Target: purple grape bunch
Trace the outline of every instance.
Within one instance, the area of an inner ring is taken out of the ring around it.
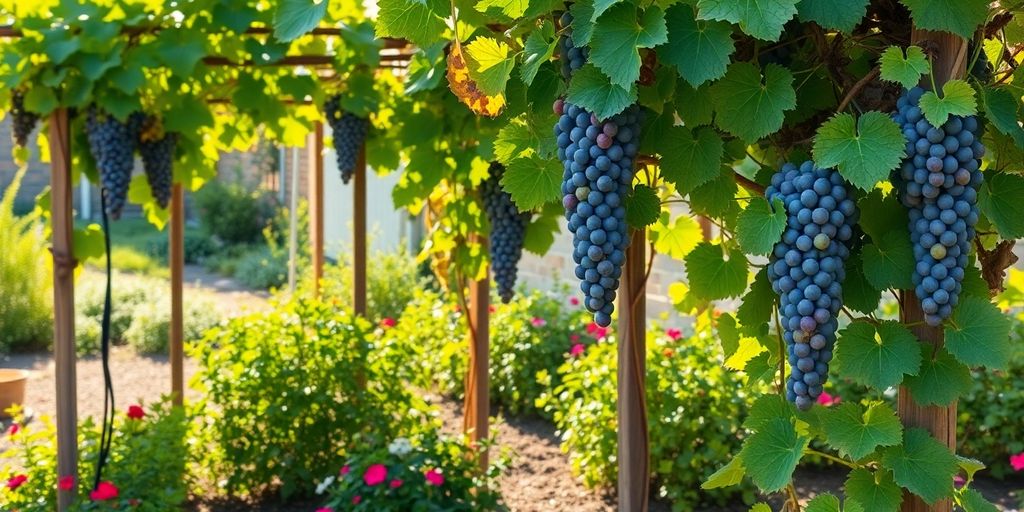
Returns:
[[[12,137],[14,142],[17,146],[24,147],[28,144],[28,139],[35,127],[39,119],[38,114],[26,110],[24,104],[24,93],[18,89],[12,92],[11,102],[12,126]]]
[[[332,130],[332,138],[339,170],[343,183],[349,184],[356,166],[358,154],[364,142],[370,127],[369,119],[358,116],[350,112],[343,111],[340,102],[340,95],[334,95],[327,100],[324,105],[324,111],[328,122]]]
[[[139,135],[145,116],[140,113],[132,113],[124,122],[111,115],[91,106],[87,111],[85,125],[90,151],[98,168],[102,187],[106,195],[106,213],[114,220],[118,219],[126,202],[128,189],[134,164],[134,156],[138,143]]]
[[[529,212],[520,213],[513,202],[509,193],[502,189],[500,182],[506,168],[498,162],[491,162],[489,177],[481,184],[481,194],[484,208],[491,226],[489,241],[490,245],[491,267],[498,289],[498,294],[503,303],[509,303],[514,295],[514,288],[517,277],[517,267],[522,255],[525,232],[531,217]]]

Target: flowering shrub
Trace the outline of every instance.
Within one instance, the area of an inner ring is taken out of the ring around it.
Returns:
[[[133,405],[115,416],[112,450],[103,474],[103,480],[94,489],[92,482],[101,432],[101,427],[88,418],[79,425],[79,473],[75,475],[58,475],[56,468],[56,433],[54,424],[45,416],[26,424],[19,408],[12,409],[16,428],[10,428],[1,444],[6,446],[0,457],[4,461],[0,471],[4,485],[0,492],[0,510],[23,512],[49,512],[54,510],[57,490],[78,489],[79,498],[71,510],[78,511],[106,510],[129,510],[139,512],[163,512],[179,508],[186,498],[186,440],[188,424],[182,408],[172,408],[167,400],[147,406]]]
[[[397,438],[387,444],[367,443],[354,450],[341,468],[322,480],[316,490],[329,496],[325,505],[318,512],[364,511],[385,512],[403,512],[416,510],[473,511],[503,510],[495,479],[502,469],[502,464],[492,465],[483,476],[479,475],[479,460],[465,444],[454,439],[437,437],[432,431],[412,439]]]
[[[211,482],[218,482],[228,494],[243,494],[275,489],[284,497],[313,494],[313,477],[338,470],[360,433],[362,442],[390,438],[418,426],[426,416],[420,413],[422,404],[399,377],[383,370],[376,360],[377,349],[372,325],[321,301],[299,300],[277,306],[275,311],[236,318],[215,329],[188,350],[200,365],[192,385],[205,393],[203,399],[195,405],[202,423],[197,430],[200,458],[197,471]]]
[[[706,313],[695,320],[696,333],[687,337],[653,327],[647,335],[646,380],[651,466],[656,492],[673,504],[675,510],[689,510],[699,503],[723,504],[739,490],[745,501],[752,501],[754,496],[750,485],[701,492],[700,484],[739,449],[744,433],[741,426],[753,396],[760,392],[757,385],[746,384],[741,376],[724,368],[717,336],[713,336]],[[552,416],[562,438],[562,450],[568,452],[573,471],[590,487],[611,487],[617,480],[616,374],[617,370],[617,346],[613,339],[590,344],[578,357],[568,359],[557,371],[562,384],[552,384],[536,403]]]

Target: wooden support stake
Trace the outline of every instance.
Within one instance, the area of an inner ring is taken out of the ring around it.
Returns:
[[[938,441],[956,452],[956,402],[946,407],[922,406],[915,403],[908,389],[901,386],[898,396],[898,413],[905,427],[919,427],[928,430]],[[962,77],[966,69],[967,51],[967,41],[953,34],[915,30],[912,35],[912,42],[934,50],[932,68],[936,86],[940,88],[949,80]],[[924,313],[913,290],[904,290],[902,294],[901,322],[918,325],[910,329],[920,340],[933,346],[937,350],[944,345],[943,329],[931,327],[924,323]],[[901,512],[952,512],[952,502],[948,499],[940,501],[931,506],[912,493],[905,492]],[[922,81],[922,86],[931,87],[928,79]]]
[[[177,406],[183,405],[184,390],[183,351],[184,332],[183,323],[184,237],[184,205],[183,190],[181,184],[173,184],[170,208],[171,212],[169,235],[169,254],[171,289],[170,353],[172,393],[173,404]]]
[[[618,423],[618,511],[623,512],[645,512],[648,508],[649,484],[649,453],[645,385],[646,324],[645,281],[647,260],[645,256],[647,243],[644,230],[635,230],[626,253],[619,298],[618,393],[617,411]]]
[[[489,414],[490,410],[489,393],[489,279],[489,268],[483,279],[472,281],[469,286],[470,305],[467,312],[470,328],[468,336],[469,360],[465,384],[464,403],[464,432],[468,433],[474,447],[479,447],[479,442],[489,437]],[[480,455],[481,469],[486,470],[488,463],[488,454],[485,449]],[[486,249],[488,244],[486,238],[473,234],[474,243],[479,243]]]
[[[367,208],[366,193],[366,165],[365,146],[360,148],[356,162],[352,180],[353,194],[353,269],[354,276],[353,283],[353,308],[356,315],[365,317],[367,313],[366,261],[367,257],[366,230],[367,221],[366,212]]]
[[[316,121],[308,142],[310,178],[308,183],[309,189],[309,196],[311,261],[313,273],[313,281],[314,297],[320,297],[320,282],[323,276],[324,254],[324,191],[323,137],[324,133],[322,122]]]
[[[77,415],[76,360],[74,317],[74,270],[77,264],[73,255],[73,235],[71,167],[72,163],[69,115],[66,108],[59,108],[49,118],[49,138],[51,161],[51,208],[54,308],[54,350],[56,387],[57,459],[58,478],[70,475],[78,478]],[[70,508],[76,497],[76,491],[58,491],[57,509],[62,512]]]

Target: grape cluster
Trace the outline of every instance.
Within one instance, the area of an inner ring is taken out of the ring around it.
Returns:
[[[630,193],[634,174],[633,161],[637,154],[642,114],[637,104],[603,122],[583,108],[558,99],[553,108],[559,119],[555,129],[558,156],[563,163],[562,195],[569,230],[573,233],[575,275],[581,282],[585,306],[595,314],[595,322],[603,327],[609,325],[629,240],[623,200]]]
[[[559,60],[561,64],[561,72],[564,79],[568,81],[573,73],[584,65],[588,59],[589,49],[584,46],[576,46],[572,39],[572,34],[570,29],[573,17],[567,10],[561,16],[559,22],[562,32],[558,42]]]
[[[994,75],[994,68],[983,48],[978,54],[978,58],[973,62],[969,74],[983,84],[991,81]],[[974,55],[975,47],[974,42],[969,42],[967,50],[967,54],[969,57]]]
[[[844,264],[850,253],[849,249],[858,213],[844,180],[834,169],[819,169],[810,160],[798,167],[789,163],[773,176],[765,195],[770,203],[780,200],[787,211],[787,225],[780,241],[775,244],[767,271],[774,290],[780,298],[781,321],[791,370],[786,386],[787,398],[803,411],[810,408],[822,392],[832,357],[838,323],[836,317],[842,306],[842,283],[845,278]]]
[[[979,216],[977,205],[977,193],[983,179],[979,166],[986,149],[981,142],[981,125],[976,117],[951,116],[941,127],[932,126],[925,118],[918,104],[925,91],[915,86],[900,97],[893,118],[902,128],[906,141],[906,156],[899,171],[892,176],[902,202],[909,212],[909,225],[916,264],[913,281],[927,324],[936,326],[949,317],[958,302],[970,250]]]
[[[39,118],[38,114],[25,110],[24,103],[24,94],[20,91],[16,90],[12,92],[11,105],[11,112],[13,119],[12,136],[16,145],[22,147],[26,146],[30,135],[37,123]]]
[[[490,167],[490,176],[481,184],[481,194],[485,211],[491,226],[490,243],[491,266],[498,289],[498,294],[503,303],[509,303],[514,295],[514,287],[517,276],[517,268],[522,252],[525,231],[531,217],[530,212],[520,213],[507,192],[503,190],[499,183],[506,169],[500,163],[493,162]]]
[[[332,137],[338,165],[343,183],[348,184],[351,179],[355,168],[358,155],[369,129],[369,120],[348,112],[344,112],[341,108],[339,94],[329,98],[324,105],[324,111],[333,133]]]
[[[173,163],[178,134],[164,132],[155,118],[148,118],[146,127],[140,137],[138,149],[142,159],[145,172],[153,195],[161,208],[166,208],[170,200],[173,181]]]
[[[90,150],[100,174],[102,186],[106,193],[106,211],[114,220],[118,219],[125,204],[132,171],[134,166],[134,155],[144,116],[137,114],[133,114],[123,122],[108,114],[102,112],[93,106],[88,109],[85,126]]]

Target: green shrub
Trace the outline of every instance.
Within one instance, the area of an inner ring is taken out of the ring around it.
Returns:
[[[15,409],[15,421],[20,427],[15,434],[9,435],[10,447],[0,455],[3,465],[0,469],[5,478],[25,476],[23,483],[15,489],[6,488],[0,495],[0,509],[24,512],[49,512],[53,510],[59,481],[63,477],[71,476],[68,482],[76,486],[81,497],[71,509],[75,511],[98,510],[129,510],[141,512],[162,512],[179,509],[187,495],[186,464],[188,423],[182,408],[172,408],[166,400],[146,407],[138,406],[145,417],[134,419],[123,413],[116,414],[111,452],[102,479],[117,487],[118,495],[115,499],[93,502],[86,498],[92,488],[92,478],[96,462],[101,428],[89,417],[79,424],[79,475],[57,475],[56,465],[56,433],[54,424],[46,416],[26,425],[20,411]]]
[[[258,241],[271,213],[268,197],[263,193],[252,191],[237,183],[227,185],[215,180],[207,184],[194,195],[195,203],[199,210],[200,222],[205,232],[216,237],[226,244],[244,244]]]
[[[215,254],[229,246],[219,243],[208,234],[191,229],[186,229],[183,238],[184,260],[185,264],[196,264]],[[166,265],[169,253],[169,236],[158,236],[151,239],[146,246],[146,250],[149,255]]]
[[[406,307],[413,299],[417,290],[436,289],[436,284],[431,274],[424,275],[415,260],[414,256],[403,249],[393,252],[378,252],[369,257],[367,263],[367,314],[370,319],[398,318]],[[325,265],[320,291],[322,297],[350,308],[352,304],[353,274],[349,253],[343,253],[347,257],[336,264]],[[305,292],[311,291],[313,286],[312,273],[305,273],[301,288]]]
[[[0,284],[0,354],[15,349],[23,350],[45,346],[52,337],[52,298],[51,257],[38,215],[32,214],[20,218],[14,215],[13,204],[26,169],[21,169],[0,199]]]
[[[275,490],[285,497],[311,494],[315,488],[314,479],[338,471],[360,434],[359,443],[389,439],[409,433],[427,419],[422,404],[399,378],[383,371],[373,358],[377,353],[371,324],[320,301],[299,300],[281,305],[273,312],[235,318],[213,330],[188,350],[200,365],[192,383],[205,397],[195,405],[205,421],[198,429],[202,454],[199,470],[231,495]]]
[[[124,334],[124,339],[138,354],[165,354],[169,351],[170,333],[170,301],[166,296],[159,300],[139,304],[134,310],[131,324]],[[185,340],[196,340],[201,338],[208,329],[218,323],[219,317],[216,307],[211,301],[194,298],[183,303],[183,327]]]
[[[657,494],[673,504],[673,510],[692,510],[698,503],[723,505],[740,489],[746,502],[753,501],[754,493],[748,481],[737,487],[704,492],[700,490],[701,483],[740,449],[744,433],[741,424],[750,401],[761,391],[748,389],[742,377],[724,368],[717,338],[702,326],[698,333],[680,340],[651,330],[647,335],[646,382],[650,448],[650,465]],[[573,470],[589,487],[611,487],[617,480],[616,398],[617,346],[613,340],[587,342],[583,352],[564,363],[557,371],[563,381],[539,398],[538,404],[550,412],[562,437],[562,449],[568,453]]]
[[[274,288],[278,288],[287,283],[288,273],[288,257],[287,252],[273,251],[268,247],[262,246],[244,253],[234,262],[233,276],[235,280],[250,288],[264,290]]]

